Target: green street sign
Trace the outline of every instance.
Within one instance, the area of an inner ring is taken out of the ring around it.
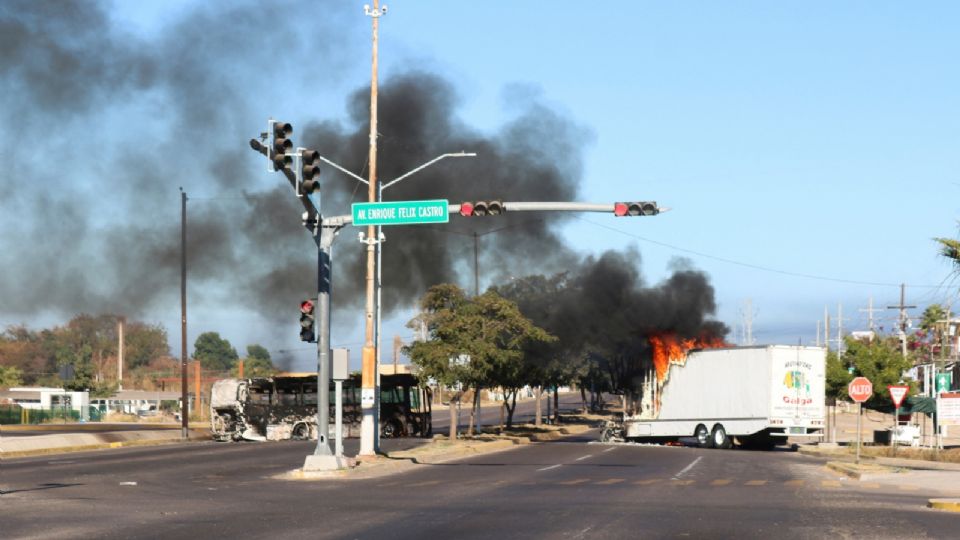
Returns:
[[[951,381],[952,377],[950,373],[940,373],[936,375],[936,392],[944,392],[949,391],[951,385]]]
[[[449,223],[448,206],[448,200],[426,200],[424,201],[397,201],[373,203],[353,203],[352,208],[353,225],[358,226],[397,225],[437,223]]]

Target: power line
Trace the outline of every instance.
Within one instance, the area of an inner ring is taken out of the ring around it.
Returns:
[[[598,223],[582,217],[574,216],[578,219],[588,223],[632,238],[678,251],[718,261],[762,271],[796,277],[825,281],[850,284],[889,287],[900,287],[901,283],[872,282],[855,280],[795,272],[734,260],[684,248],[648,238],[612,227]],[[939,285],[910,285],[913,288],[937,289],[943,287],[943,282]]]

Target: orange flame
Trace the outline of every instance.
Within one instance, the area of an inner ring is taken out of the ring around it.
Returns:
[[[682,366],[686,363],[688,351],[695,348],[720,348],[728,346],[720,337],[703,337],[696,339],[682,339],[671,333],[649,335],[648,339],[653,349],[653,361],[656,372],[657,382],[662,386],[668,375],[669,365],[674,364]]]

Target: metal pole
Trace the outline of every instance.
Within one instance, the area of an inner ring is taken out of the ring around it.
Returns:
[[[380,405],[379,393],[381,373],[380,372],[382,349],[381,345],[382,323],[382,243],[384,239],[382,232],[382,226],[377,226],[376,231],[377,237],[377,241],[375,245],[376,251],[376,302],[375,341],[376,356],[375,373],[375,382],[376,394],[375,401],[376,409],[374,426],[379,425],[380,411],[379,409]],[[380,429],[374,429],[374,448],[379,452],[380,444]],[[378,186],[377,201],[383,201],[383,190],[385,186],[381,182]]]
[[[123,378],[123,363],[124,341],[124,337],[123,333],[124,327],[124,317],[120,317],[118,320],[118,373],[117,377],[118,387],[118,392],[123,390],[122,384]]]
[[[857,434],[857,440],[856,459],[855,463],[859,465],[860,459],[862,434],[861,429],[862,407],[862,402],[858,402]]]
[[[335,454],[338,458],[343,456],[342,410],[342,380],[335,380],[335,402],[336,406],[335,411]]]
[[[321,239],[318,243],[318,296],[317,300],[318,320],[318,348],[317,352],[318,364],[318,387],[317,418],[318,432],[317,447],[313,455],[333,455],[328,441],[329,433],[329,392],[330,370],[330,296],[332,276],[331,258],[332,242],[335,235],[335,230],[330,230],[321,226],[319,233]]]
[[[181,439],[187,439],[189,424],[188,418],[187,365],[187,308],[186,285],[186,209],[187,195],[181,188],[182,217],[181,230],[181,308],[182,312],[181,329],[181,431]]]
[[[475,284],[475,296],[479,296],[479,281],[478,258],[478,234],[475,230],[473,234],[474,240],[474,262]]]
[[[361,403],[362,414],[360,456],[374,456],[378,449],[376,444],[377,414],[376,354],[373,331],[374,323],[374,305],[375,299],[374,288],[376,258],[374,245],[370,242],[374,237],[376,230],[372,225],[367,227],[366,303],[365,316],[365,342],[362,350]],[[379,0],[374,0],[372,10],[366,8],[365,13],[372,17],[372,52],[369,151],[368,165],[369,167],[368,202],[376,202],[377,194],[377,104],[378,76],[378,21],[383,12],[379,8]]]
[[[895,457],[897,445],[897,434],[899,426],[899,412],[900,408],[898,404],[895,408],[894,423],[894,428],[892,434],[892,451]]]

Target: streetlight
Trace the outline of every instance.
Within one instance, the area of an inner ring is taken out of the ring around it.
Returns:
[[[374,405],[371,419],[364,410],[364,421],[361,425],[361,442],[360,455],[375,453],[379,448],[379,395],[380,381],[379,366],[381,362],[381,326],[382,308],[381,304],[382,290],[382,251],[380,245],[385,239],[382,232],[382,226],[377,225],[376,238],[365,238],[361,231],[360,236],[361,242],[374,245],[376,250],[376,265],[375,296],[376,312],[374,329],[376,354],[373,369],[375,382],[374,393]],[[388,182],[377,184],[377,202],[381,202],[383,198],[383,191],[392,186],[439,161],[449,157],[476,157],[476,152],[462,152],[445,153],[411,170]],[[315,157],[360,182],[369,186],[370,182],[321,155]]]

